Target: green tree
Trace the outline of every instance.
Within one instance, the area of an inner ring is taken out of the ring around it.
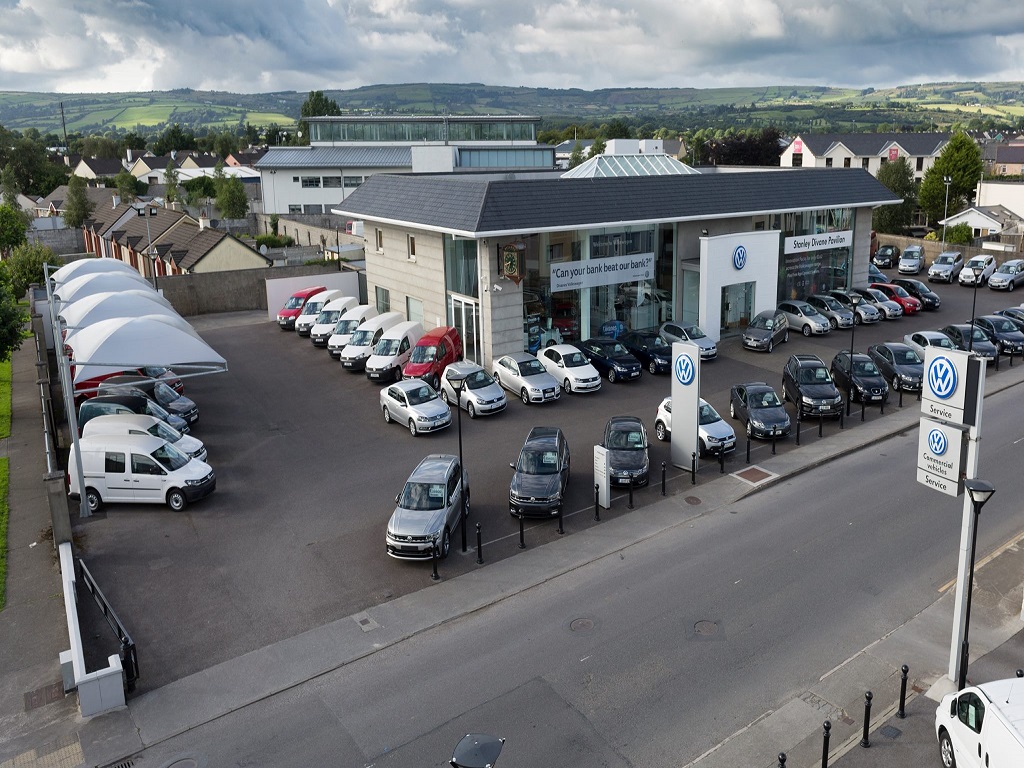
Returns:
[[[18,210],[6,204],[0,204],[0,256],[7,257],[15,247],[25,242],[26,238],[27,224]]]
[[[181,185],[185,191],[185,202],[190,206],[200,206],[204,201],[217,197],[217,185],[213,178],[206,176],[200,176],[184,182]]]
[[[594,140],[590,150],[590,158],[604,153],[607,147],[605,140],[601,137],[594,138]]]
[[[152,151],[159,156],[167,155],[173,151],[196,149],[197,143],[196,138],[191,130],[183,129],[179,123],[175,123],[164,131],[164,133],[152,144]]]
[[[952,136],[933,165],[925,173],[918,195],[918,202],[930,222],[937,222],[946,215],[957,212],[973,198],[976,184],[981,180],[983,167],[980,149],[973,139],[959,131]],[[948,209],[946,202],[947,192],[946,177],[950,180],[948,187]]]
[[[911,224],[914,209],[916,205],[916,187],[913,170],[908,159],[902,155],[898,160],[881,165],[876,178],[892,192],[903,200],[902,204],[881,206],[874,210],[872,227],[879,232],[890,234],[901,234],[906,226]]]
[[[49,247],[36,243],[23,243],[13,249],[10,257],[0,263],[0,281],[10,287],[12,294],[17,297],[24,296],[30,284],[35,283],[42,285],[45,281],[44,264],[55,265],[59,266],[63,262]]]
[[[608,123],[603,134],[606,139],[614,139],[618,138],[625,139],[630,139],[635,138],[634,131],[627,122],[619,118],[615,118]]]
[[[111,159],[115,159],[121,157],[121,148],[119,142],[111,138],[100,136],[89,136],[83,140],[81,148],[81,154],[87,157],[91,157]]]
[[[168,162],[164,175],[165,192],[164,197],[168,204],[181,201],[182,195],[179,186],[179,177],[178,170],[173,160]]]
[[[127,171],[122,171],[114,178],[114,183],[118,191],[119,196],[122,202],[127,203],[133,203],[137,198],[138,193],[137,186],[137,180],[132,174]]]
[[[120,144],[123,155],[127,149],[137,150],[145,150],[147,143],[146,138],[134,132],[126,132],[121,138]]]
[[[9,360],[13,351],[19,349],[23,338],[23,329],[29,318],[26,312],[18,306],[17,301],[10,287],[0,282],[0,362]]]
[[[216,199],[216,205],[224,218],[233,219],[243,218],[247,215],[249,204],[243,183],[236,175],[220,183]]]
[[[578,166],[584,162],[582,143],[578,139],[574,145],[569,158],[568,165],[569,169],[572,169]]]
[[[238,151],[239,141],[238,137],[227,131],[223,131],[215,137],[213,144],[213,150],[216,155],[223,159]]]
[[[945,237],[945,242],[949,244],[970,245],[974,239],[973,229],[967,222],[962,222],[946,228]]]
[[[91,214],[94,209],[94,205],[89,199],[86,193],[86,182],[84,178],[72,175],[68,183],[68,191],[63,216],[65,224],[70,228],[75,229],[82,226],[85,221]]]
[[[319,116],[340,115],[341,111],[336,101],[325,96],[324,91],[310,91],[307,98],[300,107],[300,114],[301,118]],[[302,135],[300,143],[309,143],[309,130],[308,121],[300,119],[298,130]]]
[[[20,193],[20,187],[11,164],[7,163],[0,172],[0,203],[8,205],[13,208],[17,208],[17,198]]]

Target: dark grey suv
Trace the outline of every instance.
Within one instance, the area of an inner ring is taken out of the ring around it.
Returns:
[[[820,415],[838,418],[842,409],[842,398],[825,363],[815,355],[792,355],[784,368],[782,385],[784,399],[793,401],[802,413],[810,415]]]
[[[570,455],[568,443],[560,428],[554,427],[534,427],[527,437],[516,463],[509,465],[515,470],[510,484],[509,497],[509,510],[512,515],[547,517],[557,514],[562,505],[570,471]]]

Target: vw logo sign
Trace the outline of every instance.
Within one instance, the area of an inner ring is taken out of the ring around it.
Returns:
[[[956,368],[952,360],[944,356],[937,356],[932,361],[929,367],[927,377],[929,386],[933,394],[940,399],[947,399],[955,393],[958,385],[958,377]]]
[[[929,433],[927,438],[929,450],[938,457],[944,455],[948,447],[948,442],[944,433],[938,429],[932,429]]]
[[[694,380],[696,372],[694,363],[690,356],[684,353],[677,357],[674,364],[674,373],[679,382],[685,386],[689,386]]]
[[[733,264],[736,270],[742,270],[746,264],[747,258],[747,253],[746,249],[743,245],[739,245],[734,249],[733,256]]]

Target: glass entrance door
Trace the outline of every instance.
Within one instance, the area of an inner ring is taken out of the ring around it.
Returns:
[[[480,334],[480,319],[479,304],[474,300],[449,293],[449,324],[457,329],[463,342],[465,360],[476,363],[481,365]]]
[[[720,328],[722,336],[735,335],[741,332],[747,325],[752,317],[752,310],[754,303],[755,283],[751,282],[723,286],[721,296],[721,323]]]

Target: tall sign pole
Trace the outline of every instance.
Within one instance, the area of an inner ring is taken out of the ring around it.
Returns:
[[[690,470],[693,455],[698,451],[698,418],[700,383],[700,348],[691,342],[673,342],[672,347],[672,378],[671,385],[672,407],[671,456],[673,466]]]

